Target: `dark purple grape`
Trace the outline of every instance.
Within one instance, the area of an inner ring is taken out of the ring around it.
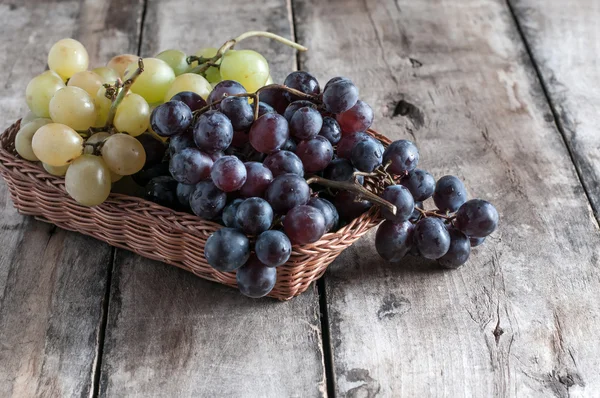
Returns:
[[[375,246],[378,253],[382,258],[390,262],[398,262],[407,254],[408,254],[413,244],[413,239],[414,225],[407,221],[399,223],[395,223],[388,220],[383,223],[378,227],[375,239]]]
[[[249,132],[247,131],[235,131],[233,134],[232,141],[230,145],[231,146],[236,148],[240,148],[244,146],[245,144],[249,142]]]
[[[310,188],[304,179],[298,175],[289,173],[278,176],[273,180],[267,189],[265,195],[266,200],[270,203],[274,211],[278,214],[284,215],[291,209],[297,206],[306,204],[310,198]]]
[[[338,212],[341,219],[345,221],[350,221],[358,217],[367,211],[372,207],[372,203],[366,200],[358,200],[356,194],[349,191],[339,191],[335,197],[333,202]]]
[[[491,234],[497,227],[499,218],[498,213],[494,206],[490,203],[484,200],[478,199],[472,199],[463,204],[456,213],[455,226],[466,235],[470,237],[485,237]]]
[[[350,81],[350,79],[346,77],[341,76],[337,76],[330,79],[326,84],[323,90],[323,92],[332,84],[333,84],[339,81],[346,80]]]
[[[410,217],[409,216],[409,221],[418,221],[421,217],[421,212],[416,209],[418,208],[423,210],[424,208],[423,202],[415,202],[415,205],[412,213]]]
[[[263,297],[270,293],[276,284],[277,278],[277,272],[276,268],[266,266],[259,261],[256,256],[252,256],[245,265],[237,270],[236,279],[238,287],[241,293],[250,298],[258,298]]]
[[[424,201],[433,195],[436,184],[435,180],[431,174],[426,171],[419,169],[415,169],[409,173],[406,177],[401,179],[400,184],[408,188],[416,201]]]
[[[445,268],[450,268],[452,269],[457,268],[462,265],[468,260],[471,250],[471,245],[468,237],[458,230],[454,228],[450,228],[448,232],[450,236],[450,244],[449,249],[446,254],[437,260],[440,265]]]
[[[169,165],[169,170],[172,176],[179,182],[185,184],[192,185],[209,178],[213,161],[208,155],[195,148],[186,148],[172,156]]]
[[[340,126],[343,134],[348,134],[357,132],[366,131],[372,124],[374,116],[371,107],[366,103],[360,100],[358,100],[354,106],[342,113],[336,114],[336,119]]]
[[[258,118],[253,124],[249,133],[249,139],[253,148],[262,153],[269,154],[279,150],[289,138],[289,127],[285,118],[279,114],[273,113],[268,113]]]
[[[270,88],[268,89],[261,90],[260,95],[260,102],[263,103],[263,102],[269,105],[274,108],[277,113],[283,114],[290,103],[286,97],[284,91],[280,89],[276,88]]]
[[[289,74],[284,81],[284,85],[302,92],[306,94],[313,95],[317,96],[320,92],[319,84],[317,80],[314,76],[307,72],[301,71],[296,71]],[[302,98],[289,92],[285,92],[285,96],[291,101],[299,100]]]
[[[243,203],[239,205],[236,215],[236,221],[244,233],[251,235],[258,235],[270,228],[273,222],[274,213],[271,207],[267,201],[261,198],[255,197],[245,199]]]
[[[210,181],[202,181],[196,185],[195,189],[190,196],[189,204],[192,211],[196,215],[205,219],[214,219],[218,217],[225,206],[227,201],[227,197],[226,193],[220,190]]]
[[[272,172],[264,164],[257,162],[246,162],[244,164],[246,169],[247,175],[246,181],[240,189],[240,194],[244,197],[262,197],[274,177]]]
[[[172,136],[169,140],[169,154],[172,156],[177,153],[187,148],[193,148],[198,149],[194,141],[193,136],[189,131]]]
[[[180,101],[170,101],[156,107],[152,112],[150,118],[151,129],[160,136],[167,137],[183,133],[189,128],[192,122],[193,118],[192,112],[186,104]]]
[[[163,206],[175,209],[179,207],[179,203],[176,196],[177,182],[172,177],[164,176],[160,176],[152,179],[145,187],[145,199],[149,200]]]
[[[358,89],[350,80],[342,78],[334,82],[328,82],[323,92],[322,100],[326,110],[331,113],[338,114],[349,110],[356,105],[359,97],[359,93]],[[366,130],[366,128],[357,130],[358,131]]]
[[[230,204],[226,205],[223,210],[222,217],[223,224],[227,227],[241,229],[240,225],[237,223],[236,216],[237,210],[239,206],[244,200],[242,199],[234,199]]]
[[[250,243],[246,235],[236,229],[230,228],[222,228],[214,233],[207,239],[204,250],[205,257],[209,265],[218,270],[224,272],[230,272],[239,268],[247,262],[250,256]]]
[[[258,258],[262,263],[270,267],[277,267],[286,263],[290,257],[292,250],[292,246],[290,240],[283,232],[274,230],[266,231],[259,235],[255,244],[255,251]]]
[[[247,177],[246,169],[243,163],[236,156],[224,156],[220,158],[213,164],[210,175],[213,182],[218,188],[225,192],[232,192],[240,189],[246,181]]]
[[[225,80],[216,84],[215,86],[207,98],[207,102],[209,105],[216,101],[221,99],[226,96],[233,95],[242,94],[246,92],[245,88],[239,83],[235,81],[229,80]]]
[[[336,158],[338,159],[333,159],[324,171],[323,176],[324,178],[335,181],[355,181],[353,180],[355,170],[352,164],[349,160],[341,158]],[[356,180],[360,185],[364,184],[364,176],[356,176]]]
[[[209,153],[225,150],[232,143],[233,135],[233,128],[231,122],[223,113],[213,110],[206,112],[199,117],[193,128],[193,135],[196,145],[202,150]]]
[[[186,209],[189,209],[189,199],[191,195],[195,189],[195,185],[185,185],[187,184],[178,183],[176,189],[176,195],[180,205]]]
[[[419,159],[419,153],[417,147],[412,142],[405,140],[399,140],[391,143],[386,149],[383,155],[383,164],[391,163],[387,170],[388,171],[394,174],[399,175],[405,174],[414,170],[417,166]]]
[[[297,148],[297,146],[294,140],[290,138],[284,143],[284,144],[281,148],[281,150],[287,150],[285,151],[295,152]]]
[[[167,176],[171,177],[169,170],[169,162],[164,162],[149,167],[142,170],[136,173],[131,176],[135,183],[142,187],[146,186],[153,178],[161,176]]]
[[[248,129],[252,124],[254,120],[254,113],[253,108],[249,103],[247,97],[228,97],[221,101],[220,106],[220,111],[230,120],[234,130],[236,131]]]
[[[355,145],[359,142],[369,139],[371,136],[363,132],[354,133],[343,135],[337,146],[337,156],[346,159],[350,159],[352,151]]]
[[[307,140],[316,137],[319,133],[323,124],[323,119],[319,111],[311,107],[304,107],[297,110],[294,114],[289,124],[291,134],[296,138],[302,140]]]
[[[448,252],[450,245],[450,235],[442,220],[432,217],[428,217],[422,219],[416,223],[414,234],[414,242],[422,256],[429,259],[438,259]]]
[[[276,177],[283,174],[290,173],[298,175],[302,178],[304,175],[303,162],[297,155],[292,152],[281,150],[268,156],[264,159],[263,163],[272,173],[274,177]]]
[[[336,145],[340,140],[342,136],[341,129],[339,125],[335,119],[331,117],[327,116],[323,118],[323,124],[321,129],[318,135],[325,137],[332,145]]]
[[[332,160],[334,151],[330,142],[325,137],[317,136],[312,139],[300,142],[297,147],[296,153],[303,164],[307,172],[312,173],[324,170]]]
[[[356,143],[351,152],[351,161],[355,168],[364,172],[373,172],[377,167],[381,165],[384,148],[380,142],[373,138],[370,138]]]
[[[300,109],[300,108],[307,107],[315,109],[317,108],[317,105],[307,100],[300,100],[292,102],[288,105],[283,114],[283,115],[288,122],[291,122],[292,118],[296,112],[296,111]]]
[[[437,182],[433,196],[433,199],[438,209],[444,212],[448,211],[453,212],[457,211],[467,200],[467,193],[464,184],[456,176],[442,176]]]
[[[267,113],[277,113],[275,109],[270,105],[265,102],[261,101],[259,103],[259,110],[258,115],[259,117]]]
[[[165,143],[148,133],[143,133],[135,138],[141,143],[144,148],[146,155],[146,159],[144,167],[145,168],[161,163],[163,160],[167,147]]]
[[[216,152],[208,154],[209,156],[213,161],[214,162],[224,156],[226,155],[223,152],[219,151],[220,152]]]
[[[471,247],[476,247],[484,243],[484,242],[486,238],[484,237],[478,238],[480,237],[469,237]]]
[[[324,215],[321,211],[314,207],[306,205],[301,205],[293,208],[287,212],[283,223],[285,233],[293,244],[304,244],[313,243],[317,241],[325,234],[326,228]]]
[[[198,94],[194,92],[186,91],[185,92],[181,92],[172,97],[170,101],[180,101],[185,103],[189,107],[192,112],[197,110],[207,105],[206,101]]]
[[[335,229],[339,222],[339,215],[337,210],[333,204],[327,200],[322,198],[317,197],[313,197],[308,201],[307,205],[316,208],[322,212],[324,216],[325,220],[325,232],[329,232]]]
[[[382,206],[381,210],[383,217],[390,221],[398,223],[406,221],[410,218],[414,210],[415,205],[413,197],[408,189],[401,185],[392,185],[385,188],[381,196],[385,200],[396,206],[396,216],[387,208]]]

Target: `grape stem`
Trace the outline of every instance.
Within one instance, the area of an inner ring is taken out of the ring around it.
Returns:
[[[428,211],[415,206],[415,209],[421,213],[424,217],[431,216],[440,218],[452,221],[455,217],[456,216],[449,216],[435,212],[436,211]]]
[[[131,87],[137,78],[144,70],[144,66],[142,58],[138,58],[138,67],[130,77],[122,83],[121,88],[120,88],[116,97],[111,104],[108,115],[106,123],[102,131],[110,131],[113,125],[114,118],[118,107],[129,91]]]
[[[396,215],[397,210],[396,206],[363,187],[362,185],[350,182],[329,180],[318,176],[312,176],[307,181],[308,184],[318,184],[329,187],[349,191],[355,193],[363,198],[386,208],[394,215]]]
[[[88,146],[92,147],[93,151],[93,154],[97,155],[99,154],[102,147],[106,141],[106,139],[103,140],[95,143],[84,143],[84,146]]]

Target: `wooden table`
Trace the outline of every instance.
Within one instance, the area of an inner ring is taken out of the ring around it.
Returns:
[[[374,253],[373,232],[343,253],[317,285],[291,302],[246,299],[237,292],[171,267],[16,214],[4,183],[0,187],[0,397],[108,396],[173,397],[506,397],[600,397],[600,236],[597,219],[600,214],[600,3],[596,0],[420,0],[245,0],[196,1],[186,0],[0,0],[0,102],[2,130],[27,112],[23,92],[29,79],[44,69],[48,48],[61,37],[75,37],[88,47],[94,67],[121,52],[150,56],[166,48],[180,48],[191,53],[204,46],[216,46],[246,30],[268,30],[307,44],[311,51],[299,56],[281,44],[263,39],[250,39],[244,46],[260,50],[270,62],[276,82],[297,68],[313,72],[323,83],[336,74],[352,77],[376,113],[375,127],[390,137],[414,139],[421,151],[422,166],[438,177],[452,173],[464,180],[470,194],[496,203],[501,217],[500,229],[457,271],[441,271],[427,261],[409,258],[400,266],[387,265]]]

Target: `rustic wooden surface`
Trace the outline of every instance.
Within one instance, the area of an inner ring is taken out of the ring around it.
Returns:
[[[379,260],[372,246],[373,233],[362,239],[335,262],[320,285],[288,303],[245,299],[233,290],[197,278],[187,273],[16,214],[3,184],[0,189],[0,396],[134,396],[339,397],[596,396],[600,385],[600,316],[599,277],[600,235],[589,202],[598,210],[599,136],[595,131],[599,80],[597,62],[599,5],[595,1],[487,0],[442,1],[376,0],[285,0],[198,2],[179,0],[80,1],[0,0],[0,75],[5,86],[0,95],[2,129],[26,112],[22,93],[28,80],[43,68],[48,47],[59,38],[73,35],[88,47],[94,66],[123,51],[151,55],[170,46],[191,52],[251,29],[267,29],[305,43],[311,51],[299,57],[299,67],[313,72],[323,82],[335,75],[348,75],[359,85],[362,97],[376,109],[376,128],[390,137],[413,139],[421,149],[422,165],[438,177],[452,173],[465,180],[470,195],[490,200],[500,209],[501,227],[484,246],[476,249],[468,265],[456,271],[440,271],[427,261],[412,259],[393,267]],[[297,66],[293,51],[278,44],[256,39],[246,43],[268,57],[277,82]]]

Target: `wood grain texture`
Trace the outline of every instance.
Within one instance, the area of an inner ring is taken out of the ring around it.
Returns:
[[[500,227],[482,248],[476,248],[467,266],[455,271],[440,271],[431,262],[410,258],[395,267],[380,260],[373,247],[374,232],[343,253],[326,275],[328,310],[337,395],[350,397],[399,396],[454,397],[459,396],[494,397],[516,396],[537,397],[594,396],[600,387],[600,346],[595,343],[600,332],[599,261],[600,233],[574,169],[506,2],[490,0],[441,1],[375,0],[328,1],[295,0],[297,38],[313,50],[301,58],[300,67],[317,75],[323,84],[334,75],[350,76],[360,87],[361,95],[376,111],[375,129],[394,138],[412,138],[421,149],[421,166],[438,177],[451,173],[464,180],[470,196],[484,198],[496,204],[500,214]]]
[[[299,297],[283,304],[269,299],[255,300],[246,298],[236,291],[204,280],[176,268],[147,260],[119,250],[116,258],[110,297],[109,314],[102,367],[100,395],[106,396],[249,397],[313,397],[326,395],[326,386],[319,315],[318,295],[314,287]],[[143,35],[142,54],[148,56],[168,48],[177,48],[192,53],[203,47],[219,46],[227,40],[247,30],[268,30],[291,38],[291,27],[286,1],[268,0],[260,3],[231,1],[209,2],[191,2],[182,0],[148,1]],[[262,39],[252,39],[243,45],[263,53],[269,61],[274,78],[280,81],[295,67],[294,52],[279,43]]]
[[[92,396],[94,379],[99,358],[99,342],[107,277],[113,251],[108,245],[78,234],[62,231],[53,226],[18,215],[12,205],[6,186],[0,182],[0,240],[2,247],[0,254],[0,396],[28,397],[37,396]],[[136,35],[141,6],[139,1],[114,2],[106,1],[1,1],[0,6],[0,51],[3,55],[0,59],[0,79],[3,85],[0,95],[0,125],[3,129],[27,112],[24,96],[25,87],[31,78],[44,70],[48,50],[55,41],[65,37],[76,37],[88,47],[92,65],[118,51],[130,51],[137,47]],[[124,4],[123,9],[130,10],[133,21],[120,17],[114,3]]]
[[[548,94],[560,127],[571,151],[575,163],[594,209],[597,219],[600,215],[600,137],[598,133],[598,126],[600,122],[600,72],[597,55],[600,51],[600,27],[597,22],[600,17],[600,2],[585,0],[562,1],[518,0],[510,3],[541,76],[545,88]]]

